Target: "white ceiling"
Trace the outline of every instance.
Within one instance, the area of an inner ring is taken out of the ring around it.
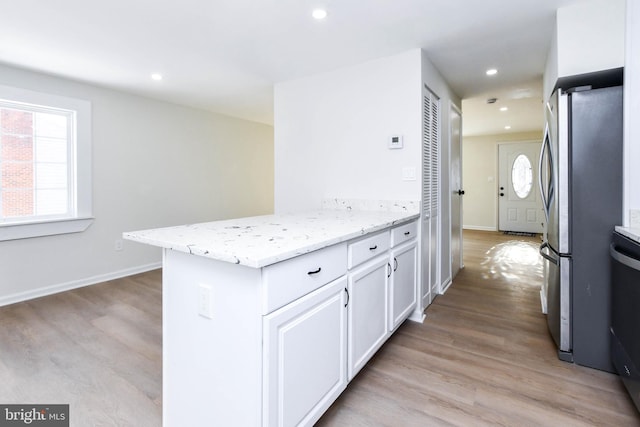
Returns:
[[[474,136],[536,131],[542,132],[544,115],[542,99],[543,85],[540,77],[516,84],[506,85],[498,89],[489,90],[480,95],[462,100],[463,118],[463,136]],[[495,103],[488,103],[487,99],[496,99]],[[506,107],[507,111],[500,111],[501,107]]]
[[[554,25],[556,8],[587,0],[196,0],[112,0],[99,2],[83,0],[0,0],[0,62],[105,86],[150,97],[265,123],[273,123],[273,84],[422,47],[458,95],[466,99],[463,105],[465,134],[480,134],[504,131],[503,116],[509,116],[513,132],[541,126],[541,120],[531,117],[532,103],[537,103],[537,112],[541,116],[541,79]],[[483,102],[489,97],[498,97],[501,103],[509,102],[510,110],[493,121],[479,114],[495,113],[498,103],[488,107]],[[329,16],[323,21],[313,20],[310,12],[316,7],[325,7]],[[483,74],[488,67],[498,67],[499,74],[490,78]],[[164,78],[160,83],[149,79],[152,72],[161,72]],[[526,103],[522,93],[531,94]],[[528,112],[519,114],[520,106]]]

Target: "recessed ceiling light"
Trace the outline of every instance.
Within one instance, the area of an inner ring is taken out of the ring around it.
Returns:
[[[317,20],[321,20],[327,17],[327,11],[323,9],[314,9],[312,13],[313,18],[314,18]]]
[[[500,108],[500,111],[504,112],[508,110],[508,107],[504,106]]]
[[[486,72],[486,75],[491,76],[496,75],[498,71],[497,69],[493,68],[492,69],[488,69]]]
[[[503,128],[506,130],[508,130],[512,128],[510,127],[512,126],[508,125]]]
[[[163,78],[161,74],[157,73],[153,73],[152,75],[151,73],[151,79],[156,80],[154,81],[159,81]]]

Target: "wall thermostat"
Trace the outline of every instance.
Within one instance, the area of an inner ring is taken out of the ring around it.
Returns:
[[[398,149],[403,148],[403,137],[400,135],[393,135],[389,137],[389,141],[388,145],[390,149]]]

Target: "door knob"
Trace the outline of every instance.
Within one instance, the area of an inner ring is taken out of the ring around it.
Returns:
[[[457,193],[459,195],[464,195],[465,193],[465,191],[463,190],[458,190]]]
[[[501,192],[500,195],[502,198],[504,195],[504,193]]]
[[[500,190],[504,190],[504,187],[500,187]]]

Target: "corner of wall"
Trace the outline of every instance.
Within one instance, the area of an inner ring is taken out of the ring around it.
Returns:
[[[554,26],[546,62],[544,75],[543,76],[543,101],[546,102],[551,95],[556,82],[558,78],[558,25],[557,12],[554,18]]]

